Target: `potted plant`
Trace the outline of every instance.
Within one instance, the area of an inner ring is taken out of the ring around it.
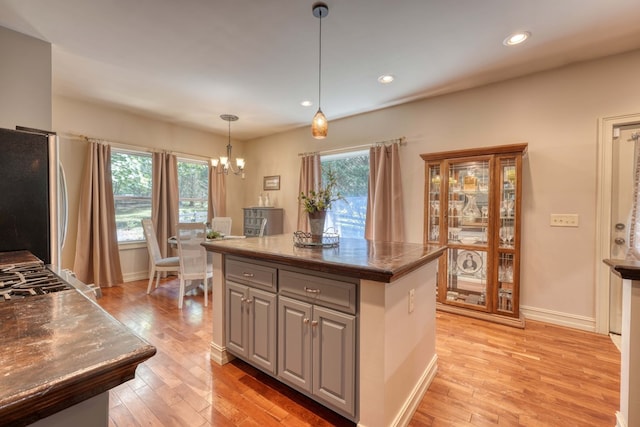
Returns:
[[[337,179],[334,171],[329,169],[326,174],[326,184],[323,188],[322,184],[316,190],[311,190],[307,193],[303,192],[300,193],[299,200],[308,215],[311,231],[312,242],[317,243],[321,243],[327,209],[331,209],[333,202],[344,198],[337,189]]]

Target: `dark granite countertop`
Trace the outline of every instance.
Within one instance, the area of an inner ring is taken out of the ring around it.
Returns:
[[[208,251],[231,255],[236,255],[319,271],[352,277],[389,283],[429,262],[438,258],[446,250],[445,246],[410,243],[372,241],[363,239],[341,239],[338,248],[302,248],[294,246],[293,235],[283,234],[282,235],[213,241],[207,242],[203,244]]]
[[[96,304],[74,289],[50,294],[0,302],[0,425],[26,425],[108,390],[134,377],[137,365],[155,354],[156,349],[136,335]]]
[[[619,259],[605,259],[604,262],[611,267],[614,272],[618,275],[624,279],[640,280],[640,261],[625,260]]]

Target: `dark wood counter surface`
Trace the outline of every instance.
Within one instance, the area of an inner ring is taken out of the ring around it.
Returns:
[[[26,425],[108,390],[134,377],[137,365],[155,354],[156,349],[136,335],[97,305],[75,290],[69,290],[50,294],[0,302],[0,425]]]
[[[640,280],[640,262],[636,261],[616,259],[605,259],[604,262],[611,267],[613,271],[623,279]]]
[[[446,250],[444,246],[394,242],[381,242],[362,239],[341,239],[338,248],[302,248],[294,246],[292,234],[279,235],[241,239],[222,240],[207,242],[203,244],[208,251],[231,255],[236,255],[319,271],[389,283],[440,256]]]

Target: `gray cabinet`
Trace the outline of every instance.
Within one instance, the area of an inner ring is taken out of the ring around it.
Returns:
[[[281,290],[278,302],[278,378],[292,386],[305,392],[340,413],[352,419],[355,415],[355,388],[356,374],[355,359],[356,343],[355,284],[281,270],[280,275]],[[345,308],[346,313],[327,307],[331,305]],[[342,294],[345,298],[335,298],[337,294]]]
[[[319,276],[307,274],[304,270],[287,267],[281,268],[276,264],[239,257],[228,256],[225,260],[225,294],[226,346],[228,351],[344,416],[356,420],[356,385],[357,281],[340,280],[338,276],[326,274]]]
[[[269,288],[266,283],[254,282],[256,276],[263,279],[269,276],[269,270],[273,270],[273,277],[275,277],[275,269],[236,261],[228,266],[226,289],[226,344],[229,351],[269,373],[275,376],[276,370],[276,345],[277,339],[276,332],[277,298],[275,293],[259,289],[255,285]],[[246,284],[234,282],[229,272],[242,272],[241,276]]]
[[[244,225],[243,232],[245,236],[258,236],[259,234],[263,218],[267,219],[264,235],[274,235],[283,233],[283,209],[279,208],[260,208],[253,207],[249,208],[243,208],[244,216]]]

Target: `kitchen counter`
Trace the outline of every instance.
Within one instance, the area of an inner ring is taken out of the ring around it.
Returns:
[[[137,365],[155,354],[156,349],[133,333],[96,304],[74,289],[49,294],[0,302],[0,425],[26,425],[77,405],[101,395],[105,395],[108,406],[108,390],[133,378]],[[107,425],[108,420],[99,420]]]
[[[239,241],[211,241],[203,244],[208,251],[224,254],[245,256],[313,270],[339,274],[349,277],[379,281],[392,282],[419,267],[439,257],[445,249],[443,246],[395,242],[379,242],[362,239],[341,239],[338,247],[321,249],[294,247],[292,235],[277,235],[258,238],[250,238]]]
[[[622,278],[622,308],[621,331],[621,360],[620,383],[620,410],[616,414],[617,426],[635,426],[640,425],[640,366],[638,362],[640,358],[640,261],[613,259],[605,259],[604,262],[609,266],[613,272]]]
[[[356,283],[356,345],[355,358],[356,403],[357,413],[353,418],[359,425],[370,426],[406,425],[437,371],[437,357],[435,351],[435,298],[438,260],[445,250],[443,246],[406,243],[377,242],[363,239],[341,239],[337,248],[301,248],[294,246],[292,235],[277,235],[236,240],[207,242],[203,244],[211,254],[213,261],[213,340],[211,346],[211,359],[221,365],[234,358],[227,350],[225,309],[226,287],[225,266],[227,257],[268,264],[280,272],[294,271],[302,274],[348,278],[345,282]]]

